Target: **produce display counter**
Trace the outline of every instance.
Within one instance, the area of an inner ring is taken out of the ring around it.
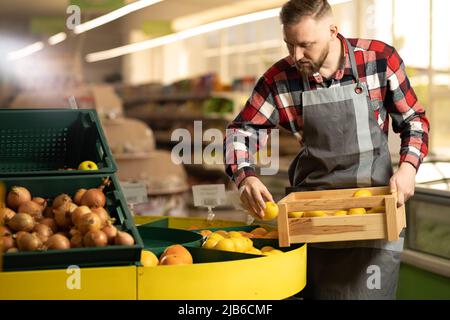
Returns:
[[[282,299],[287,298],[301,291],[306,283],[306,245],[296,245],[283,250],[283,254],[264,256],[253,256],[231,252],[223,252],[195,247],[187,247],[194,259],[194,265],[144,267],[137,265],[110,267],[98,267],[75,269],[61,269],[30,271],[18,271],[0,272],[0,299],[105,299],[144,300],[148,299],[173,300],[240,299],[244,300],[271,299]],[[150,218],[136,218],[136,224],[152,221],[175,228],[191,227],[193,222],[202,229],[206,223],[210,228],[243,225],[239,222],[219,221],[210,223],[200,218]]]

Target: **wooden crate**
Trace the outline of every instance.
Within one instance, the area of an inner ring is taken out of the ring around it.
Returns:
[[[405,206],[397,208],[397,201],[396,194],[391,194],[389,187],[376,187],[374,188],[363,188],[371,191],[372,196],[356,198],[352,196],[358,189],[347,189],[304,192],[295,192],[288,195],[278,203],[279,209],[278,221],[279,243],[280,247],[286,247],[293,243],[311,243],[377,239],[386,239],[390,241],[398,240],[400,232],[406,225]],[[374,207],[383,206],[387,209],[385,213],[371,213],[356,215],[289,218],[287,213],[298,211],[317,211],[346,210],[352,208],[373,208]]]

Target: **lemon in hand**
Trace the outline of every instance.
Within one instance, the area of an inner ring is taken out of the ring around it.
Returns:
[[[275,219],[278,215],[279,209],[277,204],[273,202],[265,202],[266,207],[265,207],[264,211],[264,215],[263,220],[266,221]]]
[[[84,161],[79,165],[78,170],[98,170],[98,167],[96,163],[92,161]]]

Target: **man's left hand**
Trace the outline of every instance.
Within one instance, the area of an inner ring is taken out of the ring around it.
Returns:
[[[397,204],[399,207],[405,204],[408,199],[414,195],[415,188],[415,184],[416,170],[410,163],[405,162],[400,165],[400,167],[397,172],[391,177],[390,182],[390,189],[391,193],[397,192],[397,200],[398,200]]]

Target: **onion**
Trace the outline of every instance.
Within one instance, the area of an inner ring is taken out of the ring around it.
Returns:
[[[14,247],[13,247],[9,249],[5,252],[8,253],[14,253],[19,252],[18,248]]]
[[[60,227],[68,229],[72,226],[72,213],[77,207],[78,206],[71,202],[65,202],[64,204],[56,209],[53,210],[55,217],[56,224]]]
[[[48,206],[48,207],[45,208],[43,212],[43,216],[46,218],[52,218],[52,219],[54,218],[53,207]]]
[[[18,242],[20,238],[21,237],[26,234],[29,234],[29,232],[24,231],[20,231],[16,233],[12,236],[15,238],[16,242]]]
[[[80,217],[84,215],[91,212],[91,210],[89,207],[85,206],[79,206],[73,211],[71,215],[71,219],[74,225],[78,225]]]
[[[15,247],[15,242],[12,236],[4,236],[0,237],[0,248],[2,248],[2,252],[6,252],[11,248]]]
[[[18,210],[19,213],[27,213],[33,217],[37,220],[42,218],[43,216],[43,207],[35,202],[30,200],[30,201],[23,202],[19,207]]]
[[[107,224],[102,230],[106,235],[108,239],[108,243],[111,244],[115,243],[114,242],[114,240],[117,234],[117,230],[118,231],[116,227],[110,224]]]
[[[87,232],[83,238],[84,245],[87,247],[102,247],[107,245],[108,243],[108,239],[106,235],[103,231],[99,230],[94,230],[96,231],[91,231]]]
[[[56,235],[60,235],[65,237],[69,239],[71,236],[71,235],[69,231],[60,231],[54,234]]]
[[[98,208],[92,208],[92,212],[97,214],[100,218],[102,222],[102,226],[106,225],[106,224],[110,219],[110,217],[108,213],[105,208],[101,207],[96,207]]]
[[[95,189],[90,189],[86,191],[82,198],[81,203],[83,205],[85,205],[91,208],[100,207],[101,207],[105,206],[106,202],[106,198],[102,190],[94,188]]]
[[[43,210],[46,208],[47,204],[47,200],[41,197],[34,197],[31,201],[35,202],[36,203],[42,207],[42,211]]]
[[[10,192],[8,193],[6,201],[8,207],[14,210],[18,210],[17,209],[23,202],[30,201],[31,199],[31,195],[29,191],[26,188],[22,187],[21,187],[16,186],[12,187]]]
[[[53,201],[52,207],[55,209],[60,207],[66,203],[71,203],[72,201],[72,200],[69,195],[65,194],[61,194],[57,196]]]
[[[46,242],[53,233],[52,229],[47,225],[45,224],[40,223],[35,226],[33,230],[35,232],[42,242]]]
[[[0,208],[0,225],[6,224],[16,213],[12,210],[8,208]]]
[[[20,251],[35,251],[42,248],[42,242],[37,235],[33,233],[34,234],[27,233],[22,236],[17,240],[17,244]]]
[[[0,226],[0,237],[7,236],[13,235],[12,234],[8,227],[4,226]]]
[[[98,215],[94,213],[91,212],[82,216],[79,220],[79,224],[76,226],[83,235],[90,231],[94,231],[99,230],[102,228],[101,221]]]
[[[79,189],[75,194],[73,198],[73,202],[78,205],[81,205],[81,200],[84,194],[87,190],[88,189]]]
[[[68,238],[60,234],[57,234],[50,236],[46,244],[47,249],[52,250],[65,250],[70,248],[70,242]]]
[[[32,231],[35,225],[35,219],[31,216],[29,214],[23,213],[16,213],[18,214],[14,215],[12,219],[8,221],[8,226],[14,231]]]
[[[39,223],[42,224],[46,225],[51,228],[52,232],[55,233],[57,232],[58,228],[56,223],[54,219],[50,218],[45,218],[41,220],[40,219]]]
[[[130,246],[135,244],[134,239],[131,235],[126,232],[120,231],[118,231],[114,241],[114,244],[119,245],[126,245]]]
[[[73,235],[70,241],[70,244],[71,248],[78,248],[83,247],[83,237],[81,233],[76,233],[78,234]]]

